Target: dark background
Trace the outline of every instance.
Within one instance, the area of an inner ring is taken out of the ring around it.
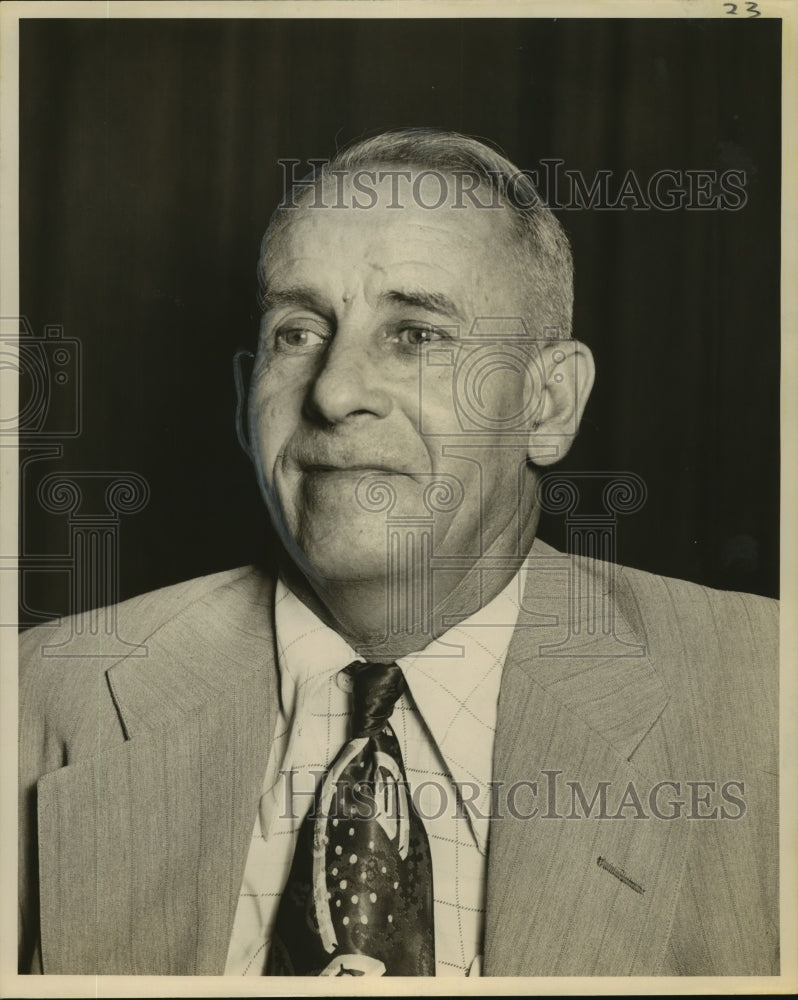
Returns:
[[[563,469],[635,471],[649,487],[645,506],[620,522],[617,559],[623,563],[724,588],[775,595],[778,589],[780,21],[729,20],[30,20],[20,30],[20,197],[22,310],[37,336],[52,323],[82,343],[82,433],[64,441],[63,454],[28,465],[21,523],[25,557],[67,552],[67,518],[43,511],[34,494],[37,482],[50,471],[136,471],[148,481],[152,497],[143,511],[120,519],[120,597],[254,560],[266,536],[261,502],[234,430],[233,352],[252,345],[257,326],[255,266],[260,238],[283,188],[278,157],[323,158],[353,138],[394,126],[426,125],[458,130],[496,142],[521,168],[557,156],[589,178],[600,168],[647,177],[659,169],[745,169],[748,202],[741,211],[563,211],[558,213],[572,239],[576,265],[575,335],[592,347],[599,373],[579,438]],[[25,620],[69,611],[68,573],[46,567],[24,577]],[[540,534],[557,546],[564,542],[563,520],[546,516]],[[48,428],[65,420],[51,405]],[[78,597],[80,607],[100,598]]]

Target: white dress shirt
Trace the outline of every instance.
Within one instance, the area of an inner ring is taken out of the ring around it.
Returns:
[[[436,976],[478,974],[482,945],[492,763],[498,696],[503,665],[518,617],[523,569],[495,599],[419,652],[397,660],[404,672],[408,690],[397,702],[390,723],[399,741],[411,795],[429,837],[433,875]],[[342,670],[354,660],[363,660],[341,637],[321,621],[279,580],[275,598],[275,623],[280,679],[280,710],[242,884],[225,969],[227,975],[263,975],[279,901],[290,870],[299,827],[311,804],[319,780],[348,738],[349,698]]]

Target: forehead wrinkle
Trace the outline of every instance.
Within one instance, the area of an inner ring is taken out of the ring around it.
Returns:
[[[407,286],[383,291],[379,296],[379,302],[417,308],[449,317],[454,317],[462,323],[466,322],[465,318],[457,303],[448,296],[440,292],[426,289],[419,285],[407,285]]]
[[[462,323],[466,322],[462,301],[463,291],[456,283],[452,285],[451,280],[457,277],[457,272],[428,260],[411,259],[391,262],[387,265],[374,263],[370,265],[371,274],[364,287],[367,298],[376,306],[402,306],[419,308],[456,318]],[[450,280],[444,281],[436,280],[439,274]]]
[[[437,256],[440,247],[445,257],[455,247],[472,252],[476,249],[485,262],[495,261],[496,255],[507,257],[513,243],[513,226],[505,211],[488,217],[469,204],[463,213],[455,212],[446,206],[440,209],[422,210],[408,206],[399,213],[381,205],[374,212],[362,212],[352,209],[334,213],[334,226],[329,228],[325,225],[331,217],[329,211],[302,206],[295,215],[285,217],[277,226],[262,264],[265,271],[267,260],[274,262],[281,254],[298,248],[295,241],[309,240],[319,242],[319,235],[323,236],[323,243],[333,247],[353,240],[361,249],[360,258],[372,266],[383,266],[382,262],[369,259],[375,253],[384,259],[387,252],[393,256],[406,248],[411,254],[421,249],[414,245],[414,239],[421,239],[432,257]],[[430,267],[431,261],[412,258],[409,263]]]
[[[373,306],[382,291],[404,291],[407,285],[442,293],[460,305],[460,316],[486,307],[474,294],[481,274],[494,269],[506,272],[515,263],[509,240],[511,232],[504,212],[485,221],[474,211],[431,218],[427,216],[410,218],[404,213],[360,213],[353,210],[335,214],[335,226],[325,226],[331,213],[304,207],[285,224],[263,258],[264,285],[282,282],[317,287],[320,292],[328,279],[342,278],[345,286],[332,295],[335,300],[350,301],[357,285]],[[340,252],[350,259],[351,274],[336,273]],[[391,223],[381,230],[373,228],[369,221],[377,215]]]
[[[409,240],[413,233],[448,240],[455,232],[458,244],[484,245],[486,230],[490,237],[502,240],[512,236],[512,225],[502,212],[499,217],[487,218],[472,206],[466,206],[465,211],[455,211],[447,206],[437,209],[420,209],[408,205],[397,211],[380,205],[368,212],[347,208],[334,213],[335,226],[333,232],[337,235],[348,229],[360,230],[370,242],[375,239],[379,242],[386,238],[384,234],[370,236],[371,223],[379,226],[387,220],[391,224],[388,229],[405,228]],[[287,243],[296,234],[304,230],[317,228],[317,223],[330,218],[330,210],[301,206],[295,215],[283,219],[273,236],[274,242]]]

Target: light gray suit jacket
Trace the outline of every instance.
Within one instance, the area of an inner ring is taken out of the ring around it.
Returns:
[[[504,808],[490,823],[484,975],[693,975],[778,974],[777,673],[777,604],[772,601],[563,557],[536,541],[534,566],[502,677],[493,776],[505,789],[559,770],[559,782],[578,782],[589,799],[601,781],[616,795],[633,781],[646,810],[646,791],[665,779],[677,782],[688,807],[675,819],[643,818],[631,807],[619,818],[523,819],[529,799],[519,794],[515,817]],[[203,975],[222,974],[261,784],[271,746],[278,692],[273,630],[273,581],[261,571],[246,567],[134,598],[118,607],[118,635],[146,646],[146,656],[97,659],[102,637],[91,633],[88,617],[32,630],[21,637],[20,972]],[[686,818],[724,804],[716,793],[693,809],[686,781],[744,782],[744,808],[727,808],[727,819]],[[53,657],[42,648],[84,629],[71,658]],[[586,606],[596,599],[612,628],[591,632]],[[667,786],[659,803],[679,798]],[[567,793],[556,810],[571,813]]]

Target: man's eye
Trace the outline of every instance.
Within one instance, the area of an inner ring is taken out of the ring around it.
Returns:
[[[277,349],[292,350],[312,349],[324,345],[327,338],[320,332],[304,326],[297,326],[278,329],[275,334],[275,344]]]
[[[412,347],[419,347],[429,343],[435,342],[447,339],[445,332],[439,329],[433,327],[422,325],[410,325],[401,328],[396,333],[393,339],[399,344]]]

